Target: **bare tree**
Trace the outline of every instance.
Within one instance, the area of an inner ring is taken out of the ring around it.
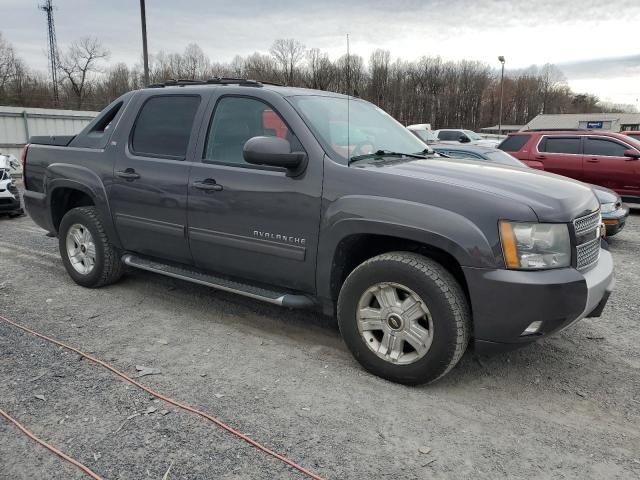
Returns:
[[[98,39],[93,37],[83,37],[78,41],[73,43],[64,54],[61,55],[59,65],[60,70],[63,76],[63,82],[67,84],[73,94],[76,98],[76,108],[81,109],[85,99],[87,87],[92,79],[94,73],[102,71],[99,64],[101,60],[108,58],[109,54],[108,50],[104,48]]]
[[[334,84],[336,74],[336,70],[334,66],[331,62],[327,54],[322,52],[317,48],[313,48],[306,53],[308,68],[308,75],[307,86],[314,89],[327,90]]]
[[[1,32],[0,33],[0,96],[7,82],[16,75],[17,60],[13,46],[3,39]]]
[[[286,85],[293,85],[295,80],[296,69],[303,59],[305,52],[305,46],[299,41],[292,39],[279,39],[275,41],[270,50],[271,55],[275,58],[281,68],[283,76],[283,80]]]

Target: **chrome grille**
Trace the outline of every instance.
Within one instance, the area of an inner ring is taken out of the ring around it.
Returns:
[[[601,220],[600,212],[596,210],[596,212],[580,218],[574,220],[574,227],[576,235],[582,234],[600,226]]]
[[[594,265],[599,260],[601,242],[600,235],[601,213],[598,211],[585,216],[575,219],[573,223],[577,241],[581,242],[576,247],[576,268],[579,270],[584,270]]]
[[[600,237],[596,238],[596,239],[581,245],[577,247],[577,268],[581,270],[585,269],[594,264],[598,261],[600,253]]]

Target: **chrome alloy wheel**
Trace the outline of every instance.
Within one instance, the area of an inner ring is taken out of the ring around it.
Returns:
[[[94,268],[96,259],[96,250],[94,240],[89,230],[84,226],[80,224],[73,224],[69,229],[66,236],[66,243],[67,253],[70,263],[77,272],[83,275],[87,275],[91,273]]]
[[[419,296],[409,288],[397,283],[378,283],[367,289],[360,298],[356,315],[359,332],[367,345],[377,356],[388,362],[395,364],[411,364],[422,358],[429,351],[433,338],[433,322],[428,308]]]

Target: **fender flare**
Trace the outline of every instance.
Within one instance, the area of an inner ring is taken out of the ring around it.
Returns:
[[[351,236],[365,234],[385,236],[408,240],[440,249],[453,257],[461,267],[497,268],[496,255],[491,242],[480,228],[469,219],[455,212],[431,205],[427,205],[403,200],[366,196],[341,197],[327,209],[321,229],[317,265],[317,291],[319,296],[328,299],[332,296],[332,275],[336,265],[336,256],[342,242]]]
[[[104,184],[98,175],[86,167],[62,163],[54,163],[49,166],[45,172],[44,187],[46,194],[46,203],[50,218],[51,223],[53,226],[53,211],[52,200],[54,192],[61,188],[67,188],[77,190],[83,192],[91,198],[101,218],[106,232],[110,240],[116,247],[121,248],[121,243],[114,224],[108,198]]]

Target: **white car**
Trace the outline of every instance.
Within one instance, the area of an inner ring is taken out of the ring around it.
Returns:
[[[436,143],[438,140],[431,128],[431,124],[415,124],[405,127],[410,131],[417,137],[425,143],[430,144]]]
[[[8,156],[0,156],[0,215],[8,214],[10,216],[14,216],[23,215],[23,209],[22,209],[19,195],[13,179],[10,174],[10,170],[13,164]]]
[[[482,146],[497,147],[501,140],[496,139],[485,139],[478,134],[470,130],[462,129],[440,129],[433,132],[438,139],[439,142],[452,143],[462,143]]]

